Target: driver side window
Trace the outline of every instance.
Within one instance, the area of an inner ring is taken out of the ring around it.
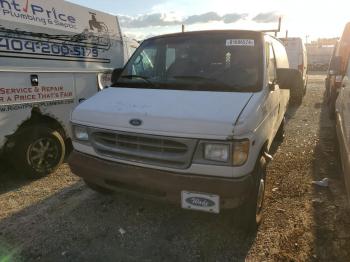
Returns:
[[[154,74],[155,67],[155,63],[157,52],[158,51],[154,48],[146,48],[135,58],[132,64],[132,74],[135,75],[139,75],[147,77],[152,77]]]
[[[271,84],[276,80],[276,61],[274,51],[271,44],[268,43],[266,48],[268,52],[267,57],[268,57],[267,62],[268,82]]]

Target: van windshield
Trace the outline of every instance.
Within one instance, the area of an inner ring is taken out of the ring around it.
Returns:
[[[151,39],[144,42],[137,50],[124,69],[118,81],[114,86],[121,87],[149,88],[164,89],[195,90],[202,91],[253,92],[261,89],[262,53],[257,35],[246,35],[231,33],[208,33],[206,34],[188,34]]]

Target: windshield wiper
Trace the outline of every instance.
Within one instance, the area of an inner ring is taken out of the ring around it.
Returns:
[[[241,88],[233,86],[231,86],[217,79],[213,78],[204,77],[200,76],[184,75],[175,75],[177,76],[172,76],[172,78],[177,79],[182,79],[203,80],[207,82],[210,82],[218,84],[223,88],[226,90],[231,91],[241,91]]]
[[[148,77],[143,76],[139,75],[123,75],[119,77],[121,78],[125,78],[129,79],[138,78],[143,80],[147,83],[151,85],[152,87],[156,88],[155,84],[151,81],[150,81]]]

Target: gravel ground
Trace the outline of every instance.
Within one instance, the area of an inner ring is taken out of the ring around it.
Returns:
[[[347,206],[345,190],[337,153],[334,127],[332,122],[328,120],[327,111],[323,99],[323,75],[311,75],[309,81],[308,91],[302,106],[289,108],[288,121],[284,143],[274,146],[273,151],[274,159],[268,167],[267,198],[265,203],[264,220],[257,234],[245,234],[235,227],[228,217],[187,211],[167,204],[149,201],[126,195],[101,196],[87,188],[79,179],[71,174],[69,168],[65,165],[54,174],[40,180],[32,181],[11,174],[10,168],[0,164],[0,261],[350,261],[350,212]],[[326,188],[319,188],[311,184],[313,180],[319,180],[325,177],[330,178],[330,186]]]

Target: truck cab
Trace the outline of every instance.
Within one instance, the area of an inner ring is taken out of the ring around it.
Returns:
[[[287,109],[291,84],[301,72],[290,69],[285,48],[280,41],[261,32],[235,30],[190,32],[160,36],[145,40],[136,51],[124,68],[115,70],[112,85],[76,108],[71,117],[74,151],[69,161],[72,172],[84,178],[86,184],[95,190],[102,192],[117,190],[140,194],[147,197],[164,199],[180,204],[182,208],[217,213],[224,209],[242,208],[242,216],[248,224],[255,226],[260,224],[266,177],[266,164],[271,158],[268,153],[272,143],[276,137],[282,140],[284,128],[284,116]]]

